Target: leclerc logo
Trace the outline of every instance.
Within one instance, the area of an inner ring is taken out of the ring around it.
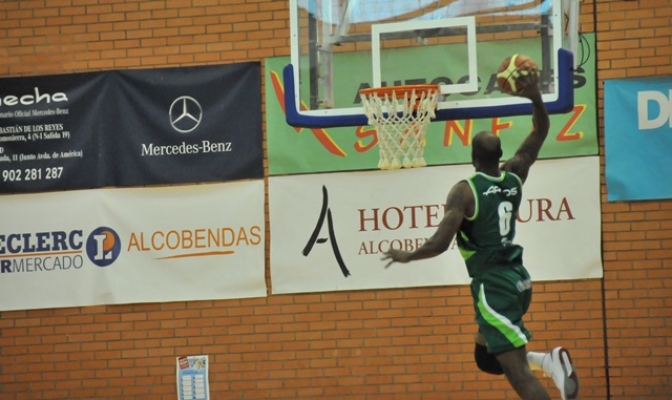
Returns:
[[[91,232],[87,239],[86,246],[86,251],[89,258],[94,264],[100,267],[106,267],[112,264],[119,256],[121,249],[121,242],[117,233],[110,228],[104,227],[100,227]]]

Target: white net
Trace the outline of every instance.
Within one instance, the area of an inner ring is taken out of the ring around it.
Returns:
[[[360,92],[364,112],[368,118],[368,124],[374,126],[377,131],[380,154],[379,169],[392,169],[422,167],[427,166],[423,156],[426,131],[431,119],[435,118],[435,111],[440,95],[439,87],[433,87],[423,89],[408,87],[388,87],[384,89],[366,89]]]

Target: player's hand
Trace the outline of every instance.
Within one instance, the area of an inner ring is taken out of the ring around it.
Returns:
[[[388,268],[393,262],[407,263],[411,260],[410,256],[412,256],[410,252],[403,251],[401,250],[391,249],[386,252],[382,253],[385,255],[380,259],[384,261],[390,260],[389,261],[384,268]]]
[[[525,70],[520,71],[521,75],[516,81],[520,88],[515,94],[515,95],[529,99],[533,99],[541,95],[539,84],[540,74],[538,69],[534,68],[533,69]]]

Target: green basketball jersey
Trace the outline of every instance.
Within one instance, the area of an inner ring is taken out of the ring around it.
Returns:
[[[522,255],[522,247],[512,244],[515,236],[516,218],[522,198],[522,182],[518,176],[509,172],[502,171],[500,177],[494,177],[478,172],[466,179],[474,193],[475,205],[474,215],[464,219],[457,235],[457,242],[460,252],[464,259],[470,276],[474,277],[486,268],[496,265],[503,265],[520,259]]]

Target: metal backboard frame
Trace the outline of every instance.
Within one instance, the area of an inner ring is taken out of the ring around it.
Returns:
[[[341,13],[335,18],[331,15],[320,21],[311,14],[319,4],[333,11],[332,0],[290,0],[291,44],[291,62],[283,72],[287,121],[291,126],[314,127],[356,126],[368,124],[361,107],[335,107],[333,100],[333,57],[338,46],[360,42],[370,42],[372,85],[377,86],[383,85],[381,58],[381,50],[384,39],[390,40],[414,38],[419,39],[455,35],[466,36],[468,71],[466,82],[442,86],[442,93],[455,93],[474,92],[477,87],[477,61],[475,53],[478,46],[477,35],[485,33],[504,34],[516,29],[539,30],[542,46],[541,59],[537,60],[542,69],[542,85],[544,101],[550,113],[566,113],[573,107],[573,55],[571,51],[563,48],[565,21],[568,12],[577,12],[570,20],[574,22],[578,16],[576,0],[538,0],[542,6],[548,6],[547,15],[542,13],[539,22],[478,27],[474,21],[474,16],[372,23],[369,32],[348,33],[348,29],[352,26],[350,14],[357,0],[341,0]],[[532,110],[528,100],[512,96],[505,96],[497,98],[451,100],[447,97],[439,103],[436,120],[499,117],[526,114]],[[301,77],[299,67],[307,59],[310,66],[310,78]],[[299,11],[309,16],[309,22],[300,28]],[[310,86],[309,96],[302,101],[301,84]],[[308,44],[301,34],[302,28],[309,33]],[[308,54],[301,54],[302,44],[309,49]],[[305,9],[301,9],[299,2],[305,2]]]

